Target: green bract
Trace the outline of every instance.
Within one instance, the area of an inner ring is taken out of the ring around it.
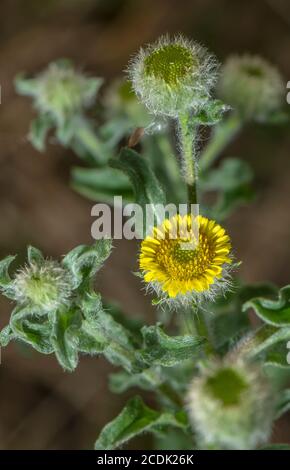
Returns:
[[[270,118],[272,113],[280,110],[283,106],[284,92],[285,87],[281,76],[278,70],[265,60],[258,56],[243,55],[230,57],[221,69],[221,74],[218,86],[218,92],[219,96],[245,119],[250,120],[265,121]]]
[[[171,40],[169,37],[163,37],[155,43],[140,51],[132,61],[129,67],[129,76],[132,81],[134,90],[141,100],[153,114],[177,117],[179,113],[191,110],[198,110],[209,97],[210,91],[216,79],[216,62],[206,50],[197,44],[180,36]]]
[[[26,79],[21,76],[17,77],[16,84],[17,88],[20,93],[34,98],[35,107],[42,113],[47,113],[61,125],[76,113],[82,112],[82,110],[91,106],[94,101],[102,80],[94,78],[88,78],[83,74],[75,70],[70,61],[64,60],[60,60],[50,64],[46,70],[42,72],[34,79]]]
[[[188,408],[194,429],[199,433],[200,445],[208,447],[228,449],[254,449],[258,444],[266,442],[270,434],[274,410],[274,406],[270,386],[257,367],[247,365],[240,361],[226,361],[222,363],[210,363],[208,368],[203,371],[201,375],[193,380],[188,393]]]
[[[94,159],[102,161],[106,158],[106,152],[101,149],[96,143],[93,135],[94,130],[90,122],[85,115],[85,111],[93,105],[95,101],[97,93],[103,81],[101,78],[90,78],[79,72],[75,69],[70,61],[64,59],[51,63],[44,71],[40,73],[34,78],[27,78],[22,74],[17,77],[15,81],[15,85],[18,92],[23,95],[31,96],[38,115],[31,124],[29,136],[30,140],[37,150],[42,151],[45,149],[45,141],[49,131],[55,128],[57,140],[64,145],[78,145],[78,151],[81,151],[79,146],[88,148],[93,155]]]
[[[94,299],[95,316],[103,314],[102,305],[98,296],[92,293],[92,284],[94,276],[110,253],[111,245],[110,241],[101,240],[91,247],[80,246],[73,250],[60,262],[45,259],[39,250],[29,246],[28,253],[28,263],[26,267],[18,271],[12,280],[8,272],[9,266],[13,260],[13,256],[0,261],[0,285],[2,293],[16,302],[16,306],[11,315],[9,325],[3,329],[0,335],[0,344],[5,347],[11,339],[19,340],[31,346],[40,352],[47,354],[55,353],[58,360],[64,369],[73,370],[78,362],[78,354],[82,352],[92,354],[96,354],[103,351],[105,340],[104,336],[94,329],[89,317],[87,317],[85,307],[89,291]]]

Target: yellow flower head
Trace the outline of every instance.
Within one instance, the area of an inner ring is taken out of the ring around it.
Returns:
[[[176,215],[169,219],[165,219],[161,225],[153,229],[151,236],[147,236],[141,244],[140,268],[143,273],[145,282],[150,284],[161,296],[170,299],[190,300],[194,297],[210,297],[225,284],[227,269],[231,263],[231,245],[229,237],[223,228],[214,221],[201,216],[182,215]]]

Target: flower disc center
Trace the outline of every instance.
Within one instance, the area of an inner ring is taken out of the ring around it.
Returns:
[[[145,60],[145,73],[146,75],[161,79],[169,86],[176,86],[181,81],[188,77],[188,75],[198,66],[198,61],[196,57],[194,57],[191,50],[179,44],[169,44],[169,45],[161,47],[153,51]]]

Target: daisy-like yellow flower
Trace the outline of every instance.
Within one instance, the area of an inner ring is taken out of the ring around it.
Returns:
[[[169,219],[165,219],[159,227],[154,227],[151,236],[147,236],[142,242],[140,258],[140,268],[143,274],[145,282],[150,284],[161,296],[172,299],[185,297],[189,299],[193,296],[211,297],[225,282],[228,268],[231,263],[231,246],[230,239],[223,228],[214,221],[201,216],[182,215],[176,215]]]

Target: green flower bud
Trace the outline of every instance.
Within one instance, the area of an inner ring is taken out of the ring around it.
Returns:
[[[51,260],[43,260],[42,264],[36,263],[31,263],[22,269],[18,271],[12,283],[8,286],[7,290],[10,297],[20,304],[34,307],[44,312],[48,312],[54,310],[68,302],[72,291],[72,282],[70,273],[61,266],[58,262]]]
[[[35,100],[35,107],[42,113],[47,113],[55,120],[58,125],[63,125],[68,119],[81,112],[92,105],[94,101],[102,80],[98,78],[88,78],[82,74],[76,71],[70,62],[66,60],[61,60],[50,64],[46,70],[39,74],[36,78],[31,80],[20,77],[16,80],[16,86],[19,93],[26,95],[33,96]]]
[[[234,110],[238,112],[244,120],[266,121],[270,114],[282,108],[283,103],[284,87],[282,78],[278,70],[266,61],[258,56],[243,55],[230,57],[222,67],[220,79],[218,83],[217,92],[220,98],[226,103],[232,106]]]
[[[152,114],[176,117],[181,113],[191,110],[197,110],[209,97],[210,90],[215,82],[217,63],[210,54],[203,48],[195,43],[180,36],[171,40],[167,37],[161,37],[158,42],[140,50],[129,66],[129,75],[136,93]]]
[[[269,385],[259,369],[254,366],[249,366],[241,361],[233,363],[212,363],[207,371],[206,369],[201,376],[194,379],[190,387],[188,395],[188,408],[194,429],[199,437],[200,444],[205,447],[211,447],[225,449],[252,449],[269,438],[273,416],[273,401]]]

